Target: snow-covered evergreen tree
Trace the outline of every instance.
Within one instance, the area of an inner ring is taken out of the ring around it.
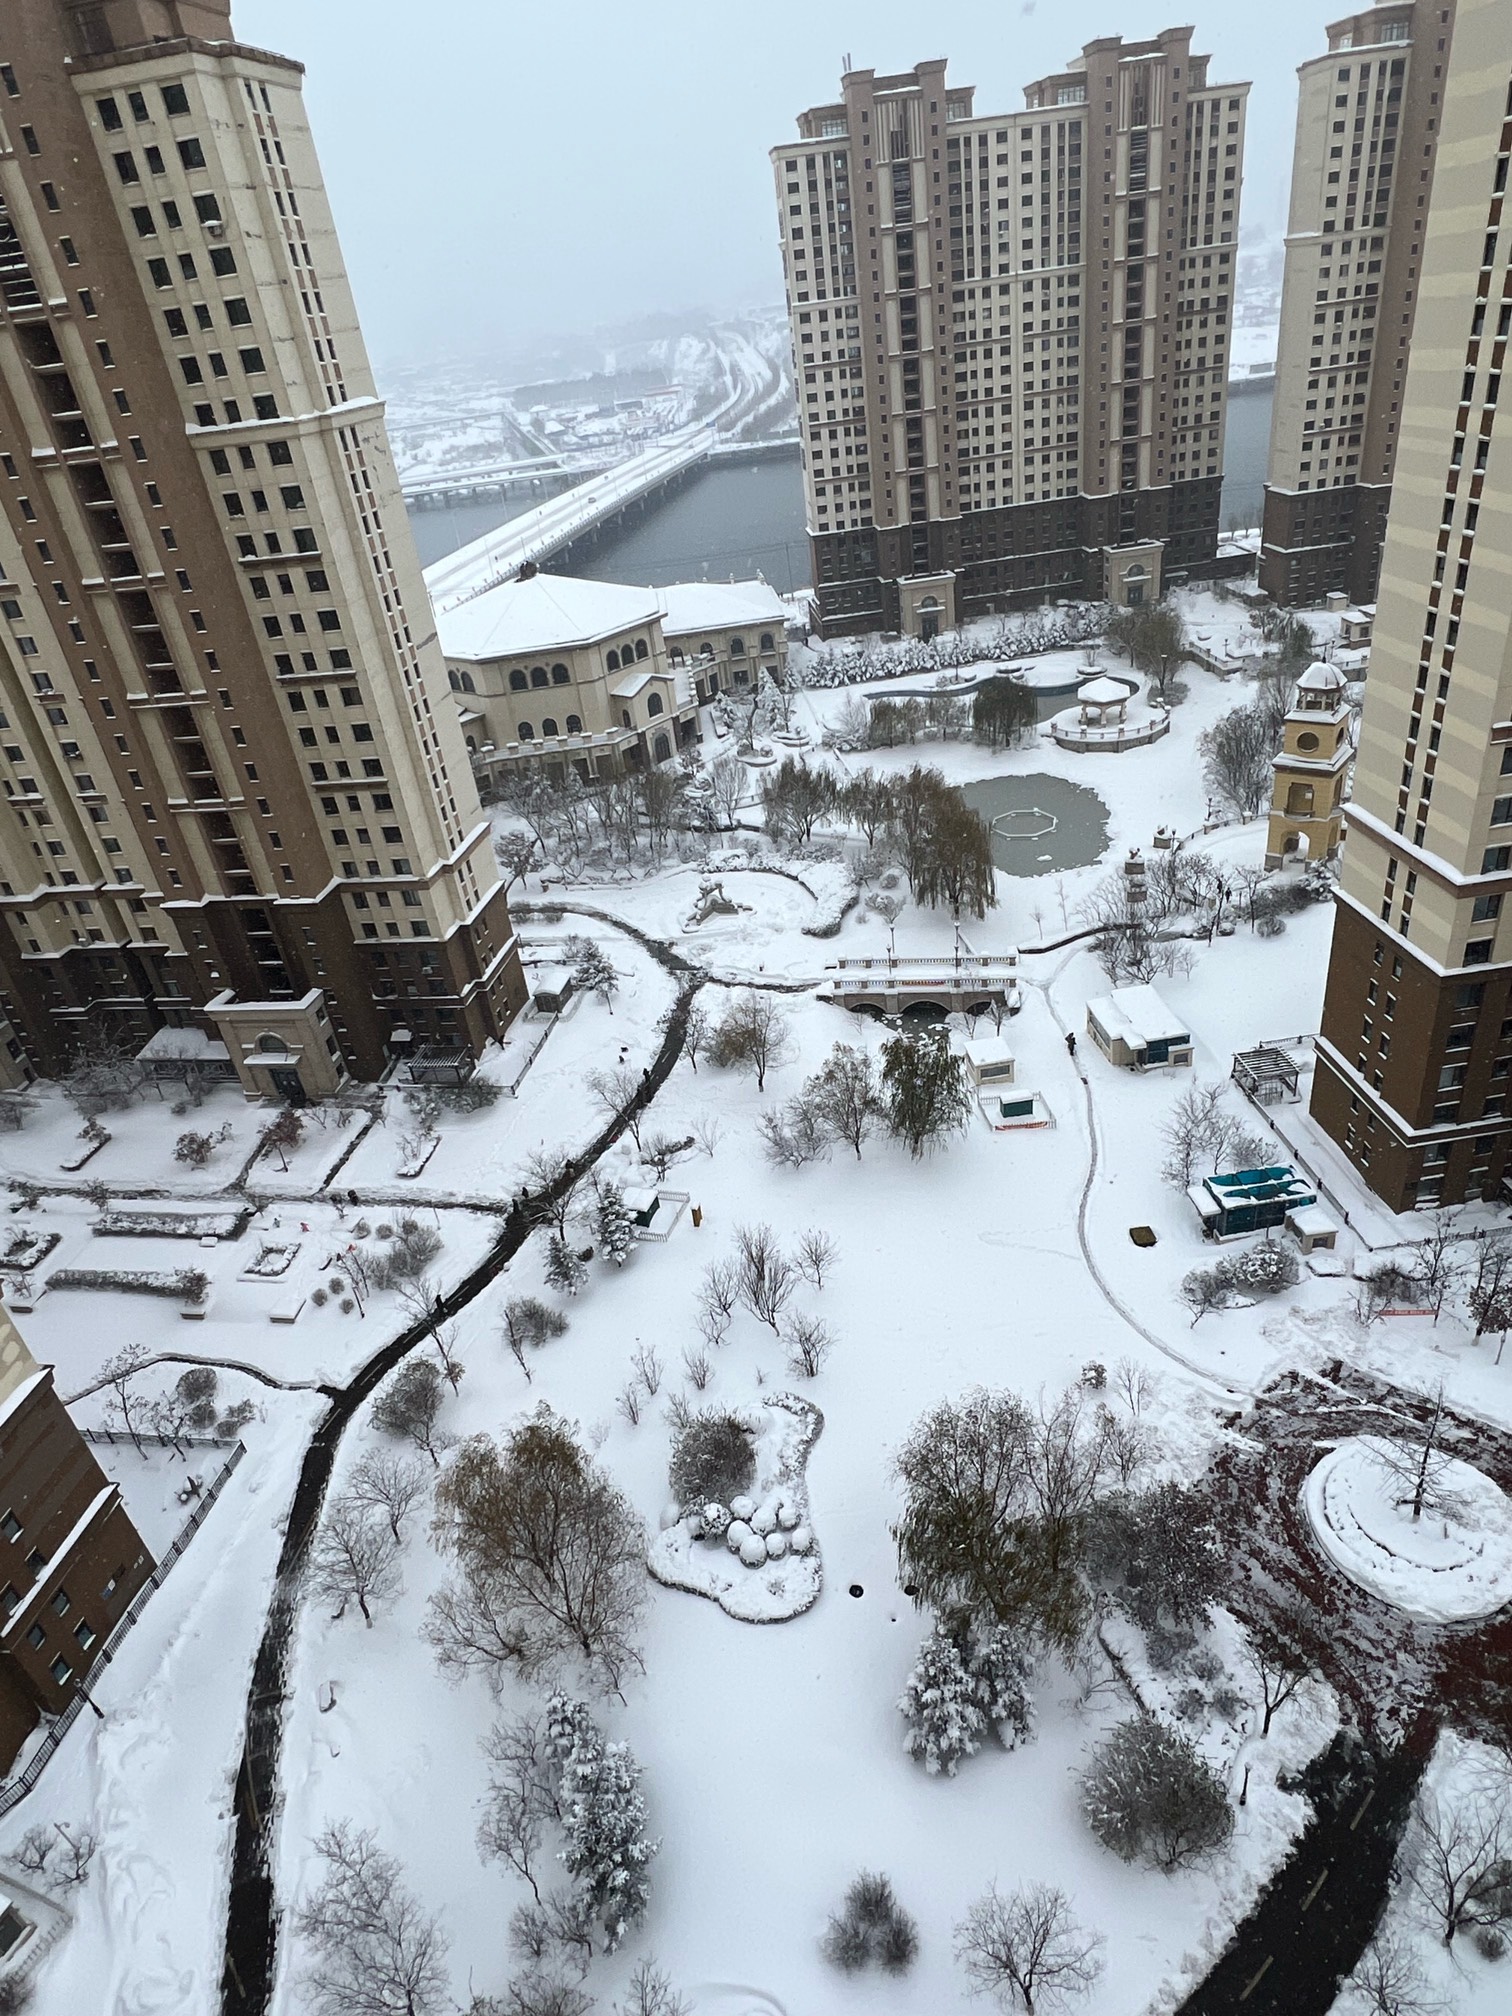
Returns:
[[[545,1274],[548,1285],[569,1295],[575,1296],[586,1275],[585,1265],[560,1234],[553,1234],[549,1242]]]
[[[603,1929],[606,1952],[615,1950],[627,1932],[643,1919],[649,1902],[649,1866],[660,1846],[646,1834],[647,1806],[640,1788],[641,1772],[626,1744],[606,1744],[586,1705],[558,1694],[548,1703],[546,1743],[549,1753],[561,1763],[559,1805],[566,1843],[559,1857],[573,1879],[578,1903]]]
[[[938,1621],[921,1649],[898,1705],[908,1725],[904,1740],[907,1753],[923,1762],[928,1773],[954,1776],[960,1759],[978,1751],[987,1724],[977,1682],[966,1666],[957,1638]]]
[[[601,1255],[618,1266],[623,1266],[632,1244],[633,1234],[632,1224],[619,1186],[610,1180],[599,1187],[594,1213],[594,1232]]]
[[[1028,1690],[1034,1666],[1022,1634],[1010,1624],[975,1630],[968,1646],[967,1665],[983,1716],[995,1730],[1004,1747],[1011,1750],[1032,1738],[1035,1710]]]

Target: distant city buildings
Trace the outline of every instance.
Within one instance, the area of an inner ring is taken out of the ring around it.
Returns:
[[[1512,221],[1504,213],[1512,167],[1512,0],[1460,0],[1439,95],[1442,121],[1431,201],[1426,212],[1410,362],[1404,374],[1395,474],[1311,1108],[1368,1184],[1395,1210],[1502,1194],[1512,1133],[1512,635],[1512,448],[1502,387],[1512,323]]]
[[[1423,237],[1434,185],[1446,69],[1455,28],[1455,0],[1378,0],[1328,27],[1328,52],[1302,65],[1259,584],[1283,605],[1309,604],[1337,590],[1362,603],[1375,601],[1401,426],[1405,378],[1422,289]]]
[[[882,628],[928,635],[974,616],[1062,595],[1156,597],[1163,578],[1212,564],[1217,546],[1247,86],[1210,83],[1207,57],[1192,54],[1190,29],[1169,29],[1151,41],[1096,40],[1066,71],[1028,86],[1023,112],[979,115],[970,88],[949,84],[943,60],[895,76],[847,72],[838,102],[801,113],[798,140],[772,150],[792,334],[819,625],[826,634]]]
[[[0,1075],[56,1069],[86,1026],[137,1047],[164,1026],[199,1029],[249,1057],[261,1092],[299,1100],[384,1071],[394,1030],[475,1051],[504,1028],[526,998],[518,952],[435,633],[301,97],[299,65],[234,41],[228,0],[12,0],[0,20],[0,811]]]
[[[510,767],[531,762],[583,780],[660,766],[700,741],[699,708],[721,695],[754,688],[763,672],[780,680],[786,668],[786,604],[765,582],[697,583],[642,589],[527,570],[436,616],[466,744],[481,782],[492,788]]]
[[[7,1313],[0,1309],[0,1771],[7,1770],[41,1717],[60,1713],[71,1701],[115,1625],[154,1570],[154,1561],[122,1505],[119,1489],[106,1477],[54,1390],[52,1370],[35,1362]]]

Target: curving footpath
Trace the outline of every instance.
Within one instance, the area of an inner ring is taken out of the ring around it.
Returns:
[[[406,1356],[429,1337],[434,1324],[464,1310],[501,1274],[545,1216],[538,1206],[528,1219],[512,1214],[484,1260],[427,1315],[370,1358],[347,1385],[338,1389],[306,1452],[289,1512],[271,1602],[255,1661],[245,1711],[245,1744],[236,1780],[235,1823],[221,1987],[221,2016],[266,2016],[273,1984],[280,1913],[273,1870],[273,1851],[278,1818],[287,1657],[298,1615],[306,1556],[318,1522],[341,1440],[359,1409]],[[666,1082],[683,1051],[689,1007],[705,980],[702,972],[679,960],[676,968],[684,982],[666,1022],[662,1046],[633,1098],[565,1169],[557,1189],[580,1182]]]

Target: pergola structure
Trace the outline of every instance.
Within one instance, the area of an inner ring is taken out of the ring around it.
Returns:
[[[1231,1076],[1243,1090],[1262,1105],[1278,1104],[1284,1101],[1296,1102],[1299,1098],[1299,1067],[1285,1051],[1271,1046],[1235,1054]]]

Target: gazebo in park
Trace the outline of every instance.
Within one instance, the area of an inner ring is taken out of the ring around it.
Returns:
[[[1104,728],[1124,725],[1131,691],[1124,684],[1106,676],[1100,676],[1089,681],[1078,690],[1077,698],[1083,727]]]

